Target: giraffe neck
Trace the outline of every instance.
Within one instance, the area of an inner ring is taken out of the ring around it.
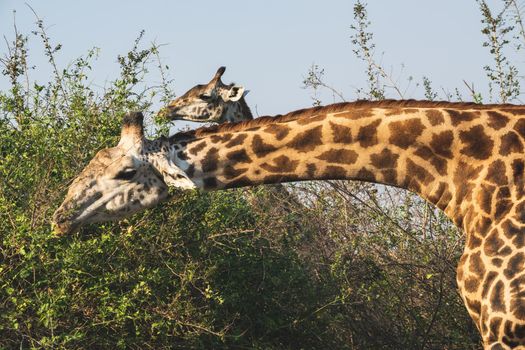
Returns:
[[[387,184],[411,190],[443,210],[466,234],[466,245],[457,270],[458,287],[470,315],[481,333],[485,348],[498,349],[525,348],[525,237],[525,106],[436,103],[408,101],[375,103],[351,103],[298,111],[278,118],[264,118],[176,135],[170,139],[170,158],[197,186],[208,190],[292,181],[328,179],[354,179]]]
[[[198,187],[209,190],[294,181],[338,179],[359,180],[385,184],[411,190],[443,210],[460,227],[469,228],[462,221],[476,210],[473,192],[480,185],[479,174],[487,175],[489,162],[495,142],[487,135],[484,125],[494,125],[494,130],[503,128],[510,119],[501,113],[491,111],[489,107],[478,107],[470,105],[416,103],[398,102],[394,103],[352,103],[305,110],[276,118],[261,118],[251,121],[233,125],[200,130],[192,133],[172,137],[172,158]]]
[[[253,116],[250,109],[243,96],[239,101],[235,102],[230,102],[226,107],[224,120],[227,122],[236,122],[246,120],[252,120]]]

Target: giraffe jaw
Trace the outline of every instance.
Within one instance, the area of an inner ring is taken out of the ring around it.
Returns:
[[[209,114],[211,113],[203,112],[197,116],[199,117],[193,116],[176,107],[168,106],[159,111],[158,116],[165,119],[172,120],[182,120],[196,122],[217,122],[220,116],[216,118],[213,117]]]

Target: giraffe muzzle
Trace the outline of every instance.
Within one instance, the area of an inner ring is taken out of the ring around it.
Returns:
[[[167,106],[160,110],[157,114],[160,118],[164,119],[173,120],[182,120],[198,122],[204,122],[208,121],[213,122],[217,120],[210,119],[210,114],[205,112],[198,115],[198,117],[194,117],[183,112],[179,107],[173,106]]]
[[[185,117],[184,116],[184,115],[177,113],[179,112],[179,108],[172,106],[168,106],[164,108],[163,108],[157,113],[158,117],[165,119],[174,120],[179,120]]]
[[[52,225],[52,231],[58,236],[62,236],[73,233],[78,229],[78,225],[75,225],[73,220],[67,216],[63,210],[60,208],[53,214]]]

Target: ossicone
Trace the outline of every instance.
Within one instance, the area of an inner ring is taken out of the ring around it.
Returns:
[[[141,140],[144,136],[143,125],[144,116],[143,116],[142,112],[135,111],[133,112],[129,112],[124,115],[122,122],[121,138],[119,144],[133,144]]]

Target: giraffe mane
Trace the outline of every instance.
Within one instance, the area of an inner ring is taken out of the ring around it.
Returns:
[[[472,102],[459,102],[437,101],[415,100],[410,99],[408,100],[385,100],[379,101],[359,100],[352,102],[345,102],[333,104],[325,106],[312,107],[298,110],[282,115],[268,116],[264,116],[250,120],[240,122],[201,127],[194,130],[178,132],[170,137],[170,141],[182,141],[219,133],[241,131],[265,125],[271,123],[287,122],[310,117],[322,114],[336,113],[346,111],[353,109],[374,108],[449,108],[457,110],[480,110],[499,109],[522,110],[525,115],[525,105],[503,104],[479,104]]]

